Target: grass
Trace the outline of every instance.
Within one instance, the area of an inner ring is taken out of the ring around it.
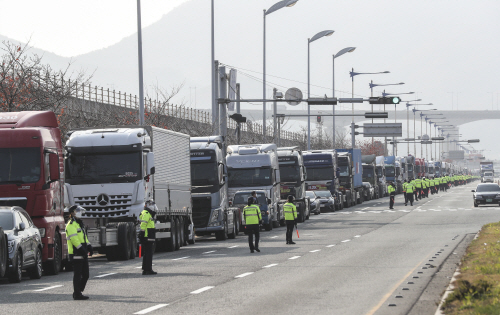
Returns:
[[[466,315],[491,314],[500,315],[500,222],[484,225],[479,233],[479,237],[472,241],[462,259],[461,272],[455,283],[455,289],[447,298],[442,308],[444,313],[448,315]]]

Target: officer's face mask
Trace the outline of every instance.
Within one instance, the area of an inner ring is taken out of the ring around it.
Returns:
[[[81,219],[82,218],[84,213],[85,213],[85,209],[80,207],[79,207],[73,212],[75,217],[79,219]]]

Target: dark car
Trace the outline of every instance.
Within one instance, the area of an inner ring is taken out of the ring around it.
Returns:
[[[330,191],[326,190],[316,190],[315,193],[318,197],[319,210],[323,212],[335,211],[335,200]]]
[[[478,184],[475,190],[470,190],[474,193],[473,197],[474,207],[478,207],[481,204],[500,204],[500,185],[493,183],[482,183]]]
[[[306,198],[307,196],[310,200],[310,212],[315,214],[316,215],[320,214],[320,206],[319,198],[315,193],[314,191],[306,191]]]
[[[272,222],[272,216],[269,212],[270,199],[266,197],[266,195],[264,191],[257,190],[256,193],[259,206],[261,211],[262,221],[264,227],[266,231],[270,231],[273,227]],[[242,214],[243,209],[247,204],[248,197],[252,196],[251,195],[251,191],[239,191],[235,193],[234,198],[232,202],[232,206],[240,208]],[[244,229],[245,224],[245,220],[242,220],[242,229]]]
[[[38,229],[33,223],[26,211],[19,207],[14,207],[0,207],[0,225],[3,229],[7,237],[8,243],[8,258],[7,262],[8,268],[6,275],[10,282],[20,282],[22,278],[22,273],[25,269],[31,279],[38,279],[42,277],[42,245],[40,233]]]

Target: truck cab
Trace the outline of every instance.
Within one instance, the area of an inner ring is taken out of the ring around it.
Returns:
[[[377,156],[376,159],[376,168],[378,181],[379,191],[379,196],[382,197],[388,195],[387,188],[387,183],[385,173],[385,161],[384,156]]]
[[[376,167],[376,156],[374,155],[362,155],[362,170],[363,168],[362,174],[363,182],[366,182],[370,183],[374,190],[374,199],[376,199],[380,198],[379,184],[378,179]]]

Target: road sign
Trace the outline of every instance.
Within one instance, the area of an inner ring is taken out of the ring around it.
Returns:
[[[285,94],[285,99],[289,105],[294,106],[298,105],[302,102],[303,96],[302,91],[297,88],[291,88],[287,90]]]
[[[366,137],[402,137],[402,123],[369,123],[363,125],[363,136]]]

